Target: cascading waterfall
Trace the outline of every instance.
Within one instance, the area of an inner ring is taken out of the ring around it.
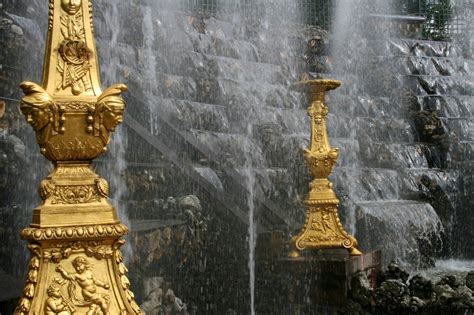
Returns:
[[[126,81],[121,74],[121,61],[115,49],[119,43],[118,41],[124,22],[119,11],[120,0],[113,0],[96,4],[101,7],[105,6],[107,9],[101,10],[104,15],[104,21],[97,19],[97,23],[105,23],[97,26],[107,33],[98,38],[97,43],[101,67],[102,71],[101,76],[103,83],[103,87],[120,82]],[[127,211],[127,205],[124,201],[127,196],[127,185],[123,178],[127,169],[127,162],[125,158],[126,151],[128,146],[127,135],[124,129],[123,125],[119,125],[110,142],[105,160],[100,166],[103,170],[102,172],[109,182],[111,189],[111,202],[116,209],[121,222],[130,227],[130,223]],[[132,256],[133,252],[130,242],[127,241],[124,246],[124,256],[127,261]]]
[[[407,198],[407,177],[420,181],[419,174],[424,172],[429,166],[421,148],[417,146],[413,127],[410,101],[393,91],[398,88],[408,95],[410,87],[409,83],[413,78],[399,70],[401,55],[409,54],[409,50],[397,51],[397,47],[415,42],[409,39],[405,41],[402,31],[406,17],[396,15],[396,1],[369,1],[365,0],[351,1],[340,0],[336,2],[330,41],[331,70],[335,76],[343,81],[343,86],[336,96],[334,114],[342,116],[347,115],[344,106],[351,102],[353,107],[367,107],[367,111],[350,118],[350,122],[355,122],[350,138],[356,148],[354,164],[337,170],[336,178],[345,173],[344,179],[337,179],[337,189],[350,191],[347,204],[352,206],[346,207],[346,221],[350,232],[356,234],[362,244],[368,248],[383,247],[385,260],[397,259],[404,263],[415,267],[424,265],[421,242],[426,246],[438,251],[443,227],[440,218],[431,205],[414,197]],[[388,111],[392,102],[401,104],[395,113]],[[381,222],[383,227],[369,227],[371,220]],[[380,229],[380,237],[367,236],[369,229],[373,235]],[[401,236],[396,245],[390,240]],[[358,189],[362,182],[366,183],[364,189]],[[399,127],[406,135],[396,131]],[[350,154],[343,149],[343,156]],[[384,129],[390,131],[384,135]],[[400,172],[401,167],[406,173]]]

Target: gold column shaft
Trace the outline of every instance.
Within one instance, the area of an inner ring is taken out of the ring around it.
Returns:
[[[311,119],[311,136],[309,148],[304,150],[305,160],[314,178],[309,185],[310,189],[308,196],[304,203],[307,208],[306,220],[303,228],[298,235],[292,238],[292,248],[291,257],[298,257],[301,251],[307,249],[329,249],[346,248],[352,256],[362,254],[357,248],[357,240],[345,231],[340,221],[337,208],[340,203],[332,187],[332,183],[328,179],[336,163],[338,155],[338,149],[331,148],[327,131],[326,121],[329,108],[325,105],[325,92],[337,88],[341,81],[319,79],[298,82],[294,87],[295,90],[306,93],[309,102],[308,113]]]
[[[42,86],[25,80],[20,85],[26,95],[22,99],[21,110],[35,131],[41,154],[54,163],[54,171],[40,183],[39,191],[43,203],[34,209],[32,223],[22,231],[21,236],[28,241],[31,254],[26,284],[14,314],[94,314],[98,315],[121,314],[143,314],[134,300],[120,248],[124,243],[122,237],[128,233],[127,227],[119,222],[116,211],[108,199],[109,188],[107,181],[99,176],[91,167],[92,160],[105,151],[115,127],[122,122],[123,111],[126,105],[120,94],[128,89],[124,84],[116,84],[102,91],[100,84],[99,68],[94,39],[94,30],[92,20],[92,0],[49,0],[49,18]]]

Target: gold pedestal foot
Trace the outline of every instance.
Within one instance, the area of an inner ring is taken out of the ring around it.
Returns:
[[[349,254],[352,256],[357,256],[362,255],[362,252],[360,251],[355,247],[351,247],[350,249],[349,247]]]
[[[291,258],[296,258],[300,257],[300,255],[299,251],[295,250],[292,250],[289,254],[288,256]]]

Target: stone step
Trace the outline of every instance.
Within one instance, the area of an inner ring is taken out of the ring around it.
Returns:
[[[194,129],[221,132],[229,132],[231,128],[231,122],[229,122],[227,115],[227,109],[225,106],[188,101],[167,98],[169,99],[158,99],[155,104],[163,109],[168,115],[171,121],[170,122],[184,130]]]
[[[378,49],[379,55],[408,55],[415,56],[438,57],[454,57],[461,58],[462,56],[461,51],[460,53],[452,42],[408,39],[391,38],[388,40],[379,40],[376,46]]]
[[[265,157],[264,157],[260,147],[246,135],[231,133],[221,133],[196,130],[191,130],[190,133],[192,135],[205,147],[217,155],[213,159],[222,164],[227,163],[231,165],[244,165],[248,164],[255,165],[265,165]],[[191,150],[194,148],[186,148]]]
[[[397,143],[368,142],[366,145],[360,145],[360,151],[364,161],[368,165],[375,167],[394,169],[407,168],[428,168],[429,166],[425,155],[426,149],[427,151],[426,145],[418,143],[401,144]]]
[[[271,136],[277,134],[287,135],[298,134],[306,134],[309,139],[310,121],[305,109],[290,109],[267,106],[256,108],[249,108],[247,112],[242,111],[236,112],[232,107],[228,106],[168,98],[154,98],[152,107],[164,109],[176,126],[180,126],[181,130],[193,129],[222,132],[246,132],[248,124],[252,125],[254,136],[259,138]],[[353,139],[370,136],[374,141],[395,142],[410,142],[414,137],[410,135],[411,121],[404,119],[384,117],[380,118],[362,117],[352,117],[341,114],[328,113],[327,127],[330,138],[344,138]]]
[[[388,200],[395,200],[400,199],[403,193],[403,180],[398,171],[384,168],[366,167],[337,167],[330,177],[340,197],[352,200],[363,200],[367,201]]]
[[[460,170],[446,169],[423,169],[406,169],[403,171],[404,175],[405,191],[412,196],[419,196],[424,193],[428,195],[439,197],[445,196],[446,201],[450,201],[451,198],[453,203],[455,200],[454,196],[459,193],[458,189],[462,174]]]
[[[474,79],[470,76],[465,77],[459,76],[455,77],[451,76],[426,76],[420,75],[416,76],[410,75],[412,76],[407,76],[408,82],[411,88],[415,94],[420,96],[429,95],[444,95],[457,96],[459,95],[474,96]]]
[[[302,95],[298,93],[288,90],[286,86],[265,83],[263,82],[257,85],[252,82],[241,81],[218,78],[214,81],[210,82],[197,82],[194,78],[161,73],[156,73],[155,86],[150,86],[150,94],[158,97],[201,102],[210,104],[225,105],[231,108],[237,119],[243,118],[247,119],[251,110],[257,110],[261,107],[268,106],[285,109],[299,108]],[[139,74],[128,80],[129,86],[139,86],[146,80]]]
[[[474,60],[471,60],[459,58],[455,58],[419,56],[406,56],[408,57],[397,58],[395,61],[395,67],[402,70],[403,73],[407,75],[422,75],[463,76],[472,76],[472,72],[474,68]]]
[[[461,57],[447,57],[425,56],[403,55],[377,55],[370,58],[370,63],[371,67],[379,69],[390,70],[392,73],[406,75],[441,75],[448,76],[452,75],[461,76],[467,76],[472,75],[472,69],[474,69],[474,59],[468,59]],[[336,65],[331,62],[331,57],[323,55],[319,56],[314,56],[317,66],[314,66],[315,75],[318,77],[329,77],[345,75],[346,76],[351,73],[356,73],[360,64],[346,62]],[[305,68],[304,63],[301,63],[300,67]]]
[[[212,80],[218,77],[225,79],[256,82],[257,83],[264,82],[272,84],[283,84],[288,85],[291,77],[287,70],[283,70],[281,66],[269,63],[250,61],[230,57],[205,54],[200,53],[190,50],[177,50],[173,47],[166,51],[162,46],[158,49],[152,48],[135,47],[129,44],[121,43],[116,48],[121,64],[130,67],[138,67],[139,72],[150,73],[150,69],[154,68],[156,72],[182,76],[188,76],[197,79],[205,79]]]
[[[377,117],[381,118],[386,117],[401,118],[406,117],[406,113],[410,112],[410,105],[399,97],[398,98],[370,96],[362,94],[358,95],[343,94],[336,91],[328,94],[328,99],[327,104],[331,113],[339,114],[343,114],[350,117]]]
[[[433,95],[426,95],[417,97],[418,109],[422,111],[435,111],[439,117],[451,118],[462,117],[470,117],[474,116],[474,103],[472,100],[472,96],[455,96]]]
[[[381,142],[410,143],[415,142],[415,132],[413,123],[406,119],[396,119],[398,118],[390,119],[382,119],[371,117],[364,118],[356,118],[357,134],[356,138],[362,141]]]
[[[264,82],[272,84],[282,84],[289,85],[288,81],[291,77],[290,73],[284,73],[281,66],[273,64],[261,62],[248,61],[241,59],[203,54],[192,52],[184,53],[184,57],[179,56],[181,63],[177,60],[173,63],[179,65],[181,69],[187,68],[188,72],[181,75],[189,75],[198,76],[197,72],[201,72],[201,76],[206,76],[206,72],[209,76],[232,80],[247,81],[258,83]]]
[[[450,156],[454,163],[455,162],[459,162],[470,161],[474,160],[474,141],[470,140],[472,141],[465,141],[453,142],[450,146]]]
[[[457,141],[474,141],[474,117],[469,117],[447,118],[441,120],[445,123],[449,133],[449,136]]]
[[[144,47],[158,51],[163,55],[171,55],[181,51],[193,51],[210,55],[229,57],[239,59],[277,64],[287,64],[290,59],[298,53],[294,51],[291,41],[293,34],[288,30],[287,34],[283,35],[286,31],[281,29],[267,28],[259,26],[247,25],[243,28],[234,24],[213,18],[205,19],[182,12],[170,10],[160,10],[158,16],[151,17],[149,12],[151,9],[146,6],[137,10],[137,5],[131,5],[130,9],[135,15],[143,18],[128,24],[126,28],[120,32],[117,39],[119,43],[130,44],[136,47]],[[109,28],[100,15],[97,40],[108,40],[112,37]],[[258,27],[259,32],[251,31]],[[281,53],[283,47],[286,53]],[[265,33],[265,38],[261,36]]]
[[[366,250],[380,249],[384,252],[383,261],[386,263],[396,259],[404,259],[403,263],[421,267],[427,264],[426,259],[431,259],[433,254],[436,250],[440,250],[442,226],[441,220],[431,205],[427,203],[407,200],[395,200],[393,201],[369,202],[356,202],[357,206],[355,216],[356,220],[355,225],[356,235],[362,250]]]

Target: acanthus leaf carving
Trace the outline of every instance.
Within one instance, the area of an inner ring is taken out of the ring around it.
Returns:
[[[51,204],[81,204],[85,203],[98,202],[100,201],[100,197],[96,188],[96,186],[84,185],[80,185],[76,186],[58,186],[54,189],[52,198],[51,199]]]

